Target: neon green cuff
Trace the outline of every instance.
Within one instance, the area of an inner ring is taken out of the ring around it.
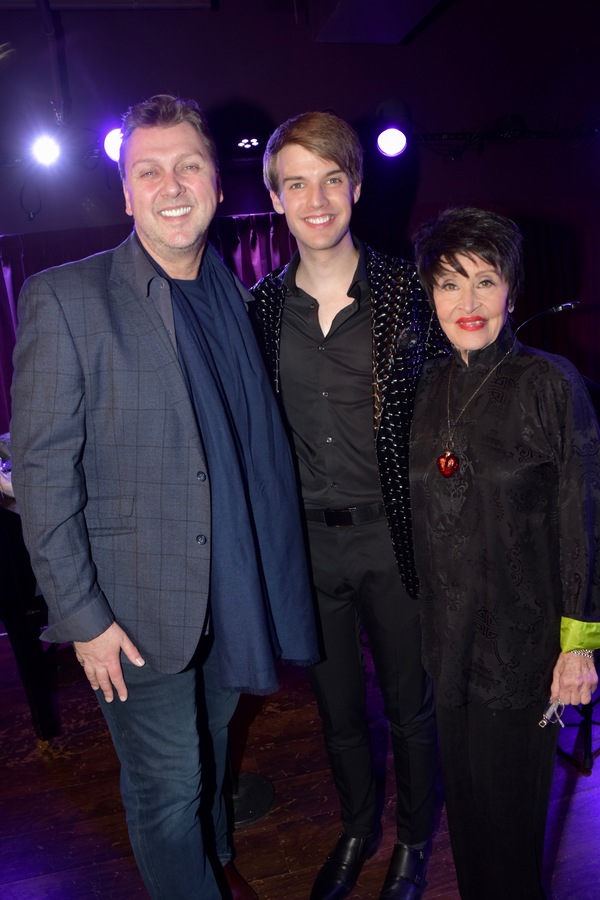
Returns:
[[[600,623],[596,622],[587,622],[565,617],[561,617],[561,631],[560,642],[562,652],[568,652],[575,649],[587,649],[594,650],[600,648]]]

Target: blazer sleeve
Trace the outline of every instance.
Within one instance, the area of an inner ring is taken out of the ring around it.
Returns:
[[[86,439],[86,401],[83,370],[68,324],[60,294],[60,275],[54,270],[31,277],[26,283],[19,298],[19,326],[14,358],[14,376],[12,394],[13,416],[11,426],[13,465],[13,486],[22,517],[24,535],[34,571],[50,612],[50,626],[43,637],[50,641],[90,640],[104,631],[115,620],[106,598],[99,587],[91,554],[84,513],[87,496],[82,457]]]

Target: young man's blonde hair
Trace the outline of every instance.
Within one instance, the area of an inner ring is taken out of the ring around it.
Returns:
[[[363,173],[363,150],[358,136],[352,127],[338,116],[332,113],[315,111],[301,114],[289,119],[279,126],[269,139],[263,158],[263,177],[267,189],[279,195],[281,188],[277,171],[277,156],[284,147],[290,144],[296,144],[324,159],[333,161],[348,177],[353,188],[362,183]]]

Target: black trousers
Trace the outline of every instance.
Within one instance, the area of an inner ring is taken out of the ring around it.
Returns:
[[[391,733],[397,791],[397,838],[409,844],[424,842],[432,832],[435,797],[436,740],[432,687],[421,663],[421,642],[418,603],[408,596],[400,579],[386,520],[359,526],[331,528],[313,522],[308,525],[313,575],[317,598],[324,660],[311,669],[311,678],[319,709],[329,761],[340,802],[342,823],[349,836],[364,837],[373,830],[377,813],[375,784],[367,718],[364,671],[360,637],[361,623],[366,631]]]
[[[542,883],[542,863],[545,827],[557,744],[558,724],[551,724],[542,729],[538,725],[545,704],[520,710],[492,710],[472,702],[461,708],[438,707],[437,715],[449,830],[461,899],[467,900],[541,900],[545,895]]]

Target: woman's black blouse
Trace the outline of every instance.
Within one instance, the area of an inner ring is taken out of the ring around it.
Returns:
[[[426,364],[417,394],[411,437],[411,497],[415,554],[422,602],[424,661],[436,683],[438,704],[456,706],[473,701],[495,708],[521,708],[547,700],[553,668],[560,650],[560,621],[563,616],[590,622],[600,619],[600,445],[598,425],[581,376],[567,360],[519,344],[507,324],[493,345],[470,354],[468,367],[457,354]],[[448,435],[448,407],[451,427],[467,403],[452,436],[461,467],[450,478],[443,478],[436,464]],[[488,373],[502,359],[499,366],[470,401]]]

